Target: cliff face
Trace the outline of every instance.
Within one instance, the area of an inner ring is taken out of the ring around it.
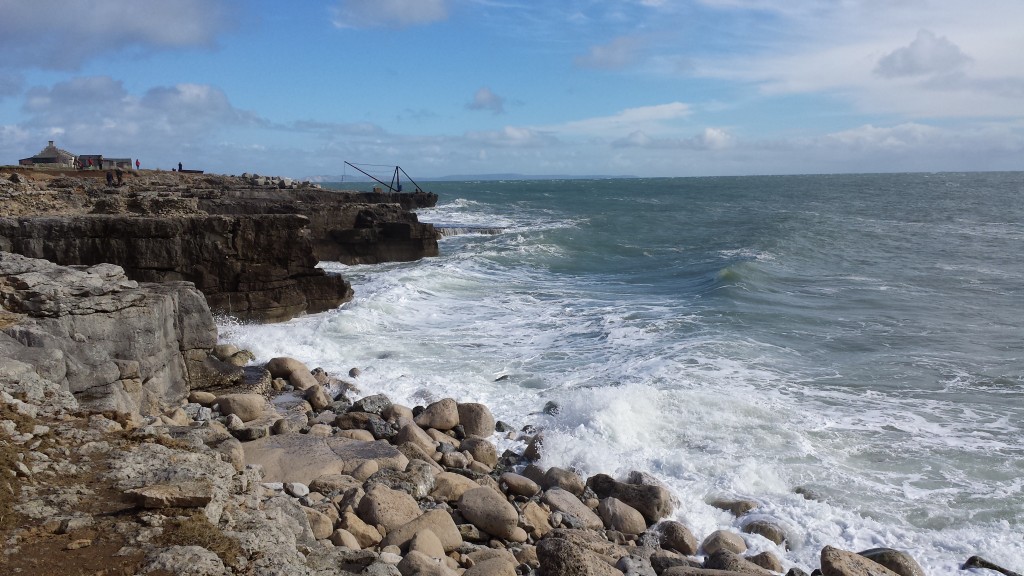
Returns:
[[[89,215],[73,217],[0,218],[0,249],[63,264],[93,265],[108,262],[118,263],[133,280],[153,282],[190,281],[201,291],[214,311],[252,320],[273,321],[288,319],[302,312],[316,312],[335,307],[352,297],[351,287],[343,277],[327,274],[317,267],[308,228],[309,220],[299,215],[217,216],[196,214],[164,218],[117,215]]]
[[[202,294],[185,281],[143,285],[127,278],[121,268],[107,263],[87,268],[69,268],[15,254],[0,252],[0,353],[10,370],[15,364],[32,366],[39,377],[58,383],[88,409],[133,414],[158,414],[181,403],[190,390],[190,371],[198,375],[200,366],[190,358],[203,359],[216,343],[216,327]]]
[[[191,281],[202,291],[214,312],[232,315],[244,320],[282,321],[304,312],[317,312],[335,307],[352,298],[351,286],[343,278],[316,267],[322,259],[350,264],[413,260],[438,254],[437,233],[430,224],[421,224],[409,209],[433,205],[438,198],[433,193],[395,194],[330,191],[309,187],[298,188],[282,179],[158,173],[129,174],[125,187],[105,188],[95,173],[73,173],[72,177],[21,171],[13,174],[0,174],[0,198],[4,206],[0,221],[0,249],[67,265],[92,265],[108,262],[122,266],[128,277],[138,281]]]

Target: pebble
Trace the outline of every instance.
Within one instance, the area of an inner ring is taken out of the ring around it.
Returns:
[[[283,485],[285,492],[294,497],[301,498],[307,496],[310,492],[309,488],[305,484],[297,482],[290,482]]]

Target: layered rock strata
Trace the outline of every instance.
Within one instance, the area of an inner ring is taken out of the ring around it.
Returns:
[[[140,281],[191,281],[202,291],[214,311],[247,320],[276,321],[333,308],[352,298],[351,286],[342,278],[316,267],[319,261],[331,260],[349,264],[412,260],[438,254],[437,233],[431,225],[420,223],[410,209],[433,205],[438,198],[430,193],[396,194],[329,191],[280,179],[148,172],[129,174],[124,187],[105,187],[96,172],[55,173],[0,170],[0,196],[4,209],[0,214],[0,249],[67,265],[92,265],[108,261],[122,266],[129,278]]]

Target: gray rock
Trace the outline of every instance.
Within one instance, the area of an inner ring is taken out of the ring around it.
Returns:
[[[625,534],[639,535],[646,531],[647,525],[643,517],[637,510],[612,497],[601,499],[598,511],[607,528]]]
[[[915,559],[905,552],[900,551],[889,548],[876,548],[865,550],[858,553],[859,555],[869,559],[903,576],[926,576],[925,572]]]
[[[378,394],[365,397],[358,400],[352,404],[352,410],[357,411],[381,415],[394,403],[384,394]]]
[[[393,545],[401,547],[405,547],[415,534],[423,530],[429,530],[434,533],[442,543],[446,553],[454,550],[462,544],[462,537],[450,515],[445,510],[432,510],[426,512],[410,522],[388,533],[381,543],[382,547]]]
[[[414,418],[415,423],[422,428],[432,428],[443,431],[450,430],[459,424],[459,415],[456,401],[450,398],[446,398],[431,404],[422,412]]]
[[[897,576],[897,573],[876,562],[851,552],[841,550],[827,545],[821,552],[821,570],[824,576]]]
[[[698,543],[692,532],[684,525],[676,521],[669,520],[659,524],[660,532],[660,543],[661,547],[669,550],[674,550],[684,555],[695,555],[698,550]]]
[[[784,528],[778,524],[767,520],[754,520],[743,525],[742,530],[744,533],[760,535],[780,546],[786,539],[786,532]]]
[[[560,488],[570,492],[578,497],[582,495],[585,488],[586,487],[583,480],[579,475],[572,471],[557,467],[551,467],[545,472],[543,480],[540,484],[546,490],[553,488]]]
[[[622,576],[621,572],[610,565],[595,553],[575,543],[559,538],[546,538],[537,543],[537,553],[542,573],[546,576]]]
[[[722,549],[721,549],[706,557],[704,564],[705,568],[750,574],[756,576],[773,576],[771,572],[749,561],[738,554]]]
[[[432,491],[435,485],[435,469],[427,463],[420,460],[410,460],[404,471],[391,468],[385,468],[374,473],[366,479],[367,484],[374,483],[383,484],[393,489],[404,491],[416,499],[423,499]]]
[[[603,522],[591,509],[584,504],[573,494],[565,490],[558,488],[554,488],[543,493],[542,500],[554,509],[566,514],[572,515],[581,521],[586,528],[597,530],[603,529]]]
[[[662,486],[630,484],[619,482],[604,474],[598,474],[589,478],[586,485],[600,498],[614,497],[634,508],[642,514],[648,523],[655,523],[668,515],[672,512],[673,506],[671,494]]]
[[[230,574],[218,556],[213,552],[199,546],[172,546],[167,548],[159,549],[147,556],[143,563],[141,574],[172,574],[184,576],[213,576]]]
[[[515,507],[508,503],[501,494],[490,488],[480,487],[465,491],[458,502],[458,510],[466,519],[485,532],[506,540],[525,541],[527,536],[524,531],[517,526],[518,518],[518,513]]]
[[[738,554],[741,554],[746,551],[747,547],[742,537],[732,532],[724,530],[717,530],[708,535],[700,545],[706,555],[711,555],[720,550],[724,550]]]
[[[413,520],[421,514],[420,510],[415,500],[406,492],[391,489],[382,484],[368,482],[365,494],[358,504],[357,512],[360,518],[371,525],[383,525],[388,532]]]
[[[495,420],[490,410],[486,405],[475,403],[461,403],[457,406],[459,422],[463,427],[466,435],[470,437],[474,436],[484,438],[491,436],[495,431]]]
[[[324,437],[299,434],[284,434],[272,436],[243,444],[246,464],[257,464],[262,465],[268,481],[301,482],[308,485],[316,478],[325,474],[350,474],[366,462],[374,460],[381,469],[402,470],[408,465],[408,459],[396,449],[385,442],[363,442],[334,436]]]

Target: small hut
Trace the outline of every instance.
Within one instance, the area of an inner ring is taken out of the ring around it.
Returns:
[[[33,157],[23,159],[19,160],[19,165],[25,166],[42,165],[49,165],[65,167],[73,167],[75,159],[74,154],[62,149],[56,147],[53,140],[50,140],[45,148]]]

